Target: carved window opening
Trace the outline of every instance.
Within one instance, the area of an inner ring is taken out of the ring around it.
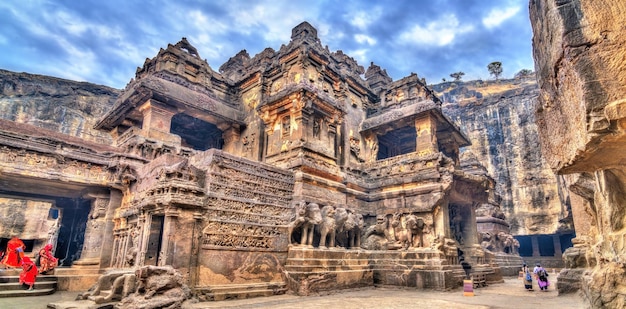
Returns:
[[[416,151],[416,132],[414,127],[407,127],[405,128],[397,129],[389,132],[384,135],[378,137],[379,148],[377,155],[377,160],[385,159],[409,153]]]
[[[224,146],[223,131],[218,128],[215,125],[200,119],[184,114],[177,114],[172,117],[170,132],[180,136],[182,141],[181,140],[183,146],[203,151],[214,148],[220,149]]]

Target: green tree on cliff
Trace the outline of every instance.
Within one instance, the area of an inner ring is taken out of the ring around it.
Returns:
[[[457,72],[450,74],[450,77],[454,78],[454,81],[459,81],[461,80],[463,75],[465,75],[465,73],[461,71]]]
[[[502,67],[502,63],[498,61],[490,63],[487,67],[489,72],[489,73],[494,76],[497,81],[498,79],[501,74],[503,70]]]
[[[514,76],[516,79],[530,77],[535,74],[534,73],[532,70],[528,69],[523,69],[514,75]]]

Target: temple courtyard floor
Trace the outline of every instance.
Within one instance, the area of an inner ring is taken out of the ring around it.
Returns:
[[[345,291],[324,295],[306,296],[284,295],[238,300],[196,303],[183,307],[190,309],[221,308],[292,308],[305,309],[312,308],[319,309],[344,308],[467,308],[586,308],[581,297],[577,294],[569,294],[558,296],[554,286],[556,282],[552,282],[547,292],[539,291],[535,281],[535,292],[526,291],[520,279],[507,277],[504,282],[474,289],[475,296],[464,296],[461,288],[451,291],[444,292],[409,289],[387,288],[370,288]],[[0,308],[46,308],[47,303],[73,300],[79,292],[56,292],[55,294],[44,296],[0,298]],[[553,274],[551,279],[557,276]]]

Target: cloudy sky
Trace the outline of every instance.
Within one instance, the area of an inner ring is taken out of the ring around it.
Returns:
[[[282,0],[159,0],[145,1],[123,0],[1,0],[0,5],[0,69],[41,74],[123,88],[146,58],[154,57],[159,49],[186,37],[214,70],[239,51],[245,48],[252,57],[267,47],[278,49],[289,42],[292,28],[305,20],[316,28],[323,45],[327,45],[331,51],[342,50],[366,68],[371,61],[385,68],[394,81],[415,72],[429,83],[439,83],[451,73],[461,71],[465,73],[464,80],[491,78],[486,67],[491,61],[503,62],[503,77],[511,77],[521,69],[533,69],[531,50],[531,30],[528,17],[528,0],[385,0],[378,1],[322,0],[318,1]]]

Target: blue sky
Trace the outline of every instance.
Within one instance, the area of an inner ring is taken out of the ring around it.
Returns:
[[[289,42],[292,28],[305,20],[316,28],[322,43],[332,51],[341,50],[367,68],[372,61],[384,68],[395,81],[414,72],[430,83],[439,83],[452,72],[465,71],[465,80],[490,78],[486,67],[491,61],[503,62],[503,77],[511,77],[521,69],[534,69],[531,51],[531,30],[528,15],[528,0],[409,0],[365,1],[229,0],[225,1],[163,0],[144,1],[122,0],[0,0],[0,69],[41,74],[123,88],[146,59],[154,57],[159,49],[186,37],[214,70],[243,48],[252,56],[268,47],[278,49]]]

